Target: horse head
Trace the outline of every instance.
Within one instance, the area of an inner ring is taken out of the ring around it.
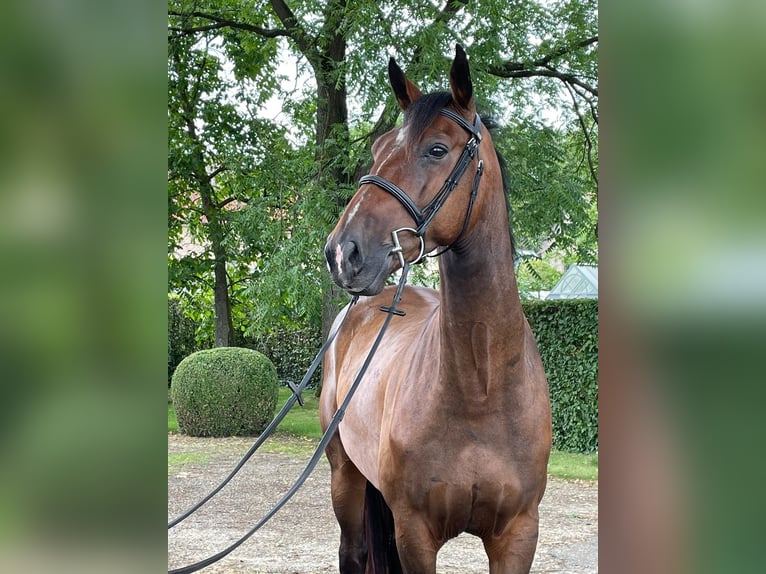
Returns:
[[[467,56],[458,44],[450,73],[450,91],[423,95],[416,85],[408,79],[392,57],[388,69],[391,86],[404,115],[402,124],[381,136],[372,146],[373,164],[369,175],[363,177],[358,188],[329,237],[325,249],[328,267],[336,283],[351,294],[374,295],[383,289],[387,277],[407,262],[417,262],[434,249],[451,247],[468,234],[474,223],[471,216],[474,205],[482,202],[476,198],[484,165],[479,153],[480,146],[492,145],[477,116]]]

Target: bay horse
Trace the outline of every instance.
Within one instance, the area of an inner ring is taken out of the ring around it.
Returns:
[[[334,327],[347,318],[325,358],[319,417],[324,430],[360,368],[386,316],[378,308],[391,301],[393,287],[385,287],[387,277],[403,265],[423,258],[424,253],[439,250],[440,291],[407,286],[399,306],[407,315],[394,318],[335,435],[325,450],[331,469],[332,504],[341,530],[339,556],[341,574],[373,572],[435,573],[437,552],[447,540],[465,531],[482,539],[492,574],[530,572],[538,537],[538,506],[545,491],[551,439],[551,418],[547,383],[535,339],[521,308],[515,276],[507,199],[499,157],[477,114],[467,56],[458,44],[450,72],[450,91],[424,95],[391,58],[388,69],[391,86],[405,117],[402,123],[372,144],[373,165],[328,238],[325,253],[334,282],[360,299],[342,311]]]

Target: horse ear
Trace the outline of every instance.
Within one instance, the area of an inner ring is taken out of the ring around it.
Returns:
[[[398,66],[393,57],[391,57],[389,62],[388,69],[389,78],[392,88],[402,110],[405,110],[413,102],[422,96],[422,93],[416,85],[407,78],[401,68]]]
[[[450,83],[453,100],[461,109],[470,110],[473,108],[472,92],[472,84],[467,56],[465,52],[461,46],[457,43],[455,59],[453,60],[450,72]]]

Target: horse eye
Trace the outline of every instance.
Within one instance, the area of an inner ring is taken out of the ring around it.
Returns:
[[[442,158],[447,155],[448,149],[444,146],[440,144],[436,144],[429,149],[428,156],[435,158]]]

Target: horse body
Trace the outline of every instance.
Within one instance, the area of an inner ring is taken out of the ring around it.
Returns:
[[[551,433],[547,384],[534,339],[521,308],[512,263],[512,246],[497,159],[487,133],[481,147],[487,167],[474,214],[464,204],[471,182],[455,188],[463,203],[449,198],[425,238],[429,250],[442,244],[453,247],[439,258],[441,291],[406,287],[399,307],[407,316],[394,318],[327,452],[332,468],[333,505],[341,528],[340,564],[342,573],[373,571],[374,539],[369,531],[369,483],[382,495],[395,523],[395,552],[389,565],[409,573],[435,573],[437,551],[449,539],[465,531],[483,539],[492,574],[529,572],[537,540],[538,506],[544,492]],[[349,315],[326,357],[320,414],[324,428],[345,396],[385,318],[378,306],[391,303],[391,288],[382,289],[381,280],[397,265],[385,230],[406,227],[406,221],[385,221],[391,206],[387,197],[375,215],[371,189],[365,187],[367,193],[355,196],[328,241],[327,254],[336,281],[354,293],[370,294],[342,312]],[[415,155],[401,149],[407,125],[384,137],[373,148],[378,174],[400,178],[407,168],[424,164]],[[458,111],[470,115],[472,103],[470,80],[460,48],[451,72],[452,97]],[[434,137],[451,150],[465,133],[440,116],[419,139],[432,147]],[[396,96],[405,109],[421,96],[399,69],[388,67]],[[421,173],[410,179],[409,189],[420,186],[428,196],[431,179]],[[408,256],[417,252],[417,244],[408,236],[404,249]],[[441,163],[428,159],[425,171],[445,171]]]

